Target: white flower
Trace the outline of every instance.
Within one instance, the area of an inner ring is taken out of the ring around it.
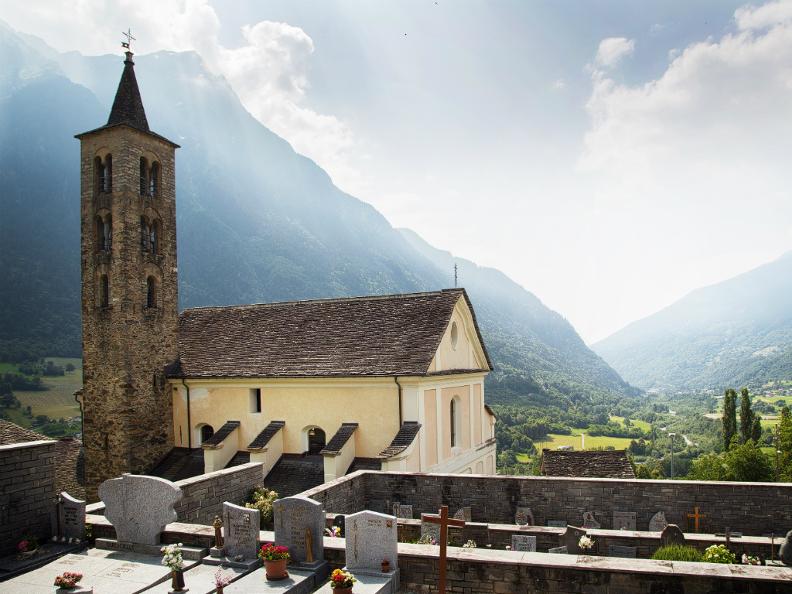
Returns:
[[[580,537],[578,545],[580,549],[587,550],[593,548],[594,542],[588,535],[584,535]]]

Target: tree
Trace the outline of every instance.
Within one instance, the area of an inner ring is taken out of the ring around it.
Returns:
[[[733,477],[731,480],[755,482],[762,481],[772,481],[774,474],[773,468],[768,458],[752,440],[748,440],[745,444],[734,447],[724,455],[726,463]]]
[[[736,423],[736,391],[730,388],[725,391],[724,398],[722,422],[724,446],[724,451],[728,451],[730,447],[732,439],[735,435],[737,430]]]
[[[757,444],[759,444],[762,438],[761,415],[754,415],[753,424],[751,429],[751,433],[750,438],[752,440]]]
[[[754,413],[751,407],[751,401],[749,392],[747,388],[742,388],[740,402],[740,443],[745,443],[752,438],[752,434],[754,422]]]
[[[781,452],[780,456],[781,476],[781,480],[792,480],[792,414],[788,406],[784,406],[781,411],[780,421],[778,427],[778,442],[777,447]]]

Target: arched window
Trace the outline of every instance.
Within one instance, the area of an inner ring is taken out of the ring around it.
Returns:
[[[202,444],[209,440],[214,434],[214,430],[212,426],[207,424],[203,424],[205,425],[200,426],[200,440],[201,444]]]
[[[108,193],[112,191],[112,155],[108,154],[105,159],[103,171],[103,179],[102,188],[104,192]]]
[[[141,196],[145,196],[148,188],[148,168],[147,161],[144,157],[140,157],[139,174],[139,191]]]
[[[149,251],[153,254],[158,254],[158,238],[159,224],[156,220],[149,228]]]
[[[112,215],[107,215],[104,220],[103,225],[103,245],[102,249],[107,252],[111,251],[112,245]]]
[[[317,454],[326,446],[326,434],[320,427],[310,427],[307,432],[308,450],[308,454]]]
[[[103,275],[100,277],[99,290],[99,306],[104,308],[109,307],[109,280],[107,275]]]
[[[458,435],[457,437],[457,418],[458,414],[457,405],[457,401],[455,398],[450,401],[450,441],[451,447],[455,447],[457,444]]]
[[[149,178],[149,195],[152,197],[157,197],[159,193],[159,176],[160,168],[158,162],[152,162]]]
[[[157,308],[157,282],[155,278],[150,275],[147,279],[146,308]]]
[[[96,193],[104,191],[104,166],[100,157],[96,156],[94,160],[95,189]]]

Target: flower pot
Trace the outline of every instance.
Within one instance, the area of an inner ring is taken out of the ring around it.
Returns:
[[[171,571],[172,582],[171,586],[171,590],[175,592],[180,592],[185,590],[185,583],[184,578],[183,571],[175,569]]]
[[[277,560],[264,560],[266,577],[267,580],[281,580],[287,578],[288,574],[286,570],[287,559],[281,559]]]
[[[353,594],[353,588],[351,587],[348,587],[344,588],[337,588],[333,589],[333,593],[336,594]]]

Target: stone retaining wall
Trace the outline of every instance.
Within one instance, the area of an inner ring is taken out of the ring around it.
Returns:
[[[394,502],[412,505],[415,518],[421,513],[436,513],[440,505],[448,505],[452,513],[462,506],[471,506],[473,522],[513,524],[517,505],[532,508],[536,525],[545,526],[548,520],[561,520],[573,525],[581,525],[583,512],[592,511],[604,530],[611,528],[613,511],[637,512],[637,530],[647,530],[650,519],[658,511],[664,511],[668,521],[689,532],[687,515],[698,505],[703,516],[699,532],[723,532],[726,526],[749,535],[784,534],[792,528],[792,483],[758,483],[600,479],[469,475],[434,475],[388,472],[361,471],[304,493],[322,502],[327,512],[352,513],[365,509],[390,513]]]
[[[58,442],[50,440],[41,440],[0,446],[0,555],[15,550],[17,544],[24,536],[32,536],[42,540],[48,539],[52,534],[52,515],[55,511],[57,496],[55,469]]]

